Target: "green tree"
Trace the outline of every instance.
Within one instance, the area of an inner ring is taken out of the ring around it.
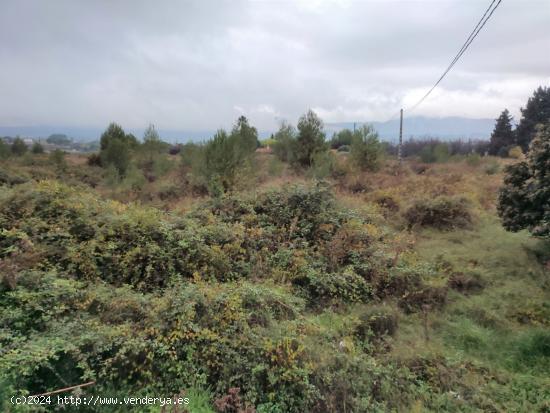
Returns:
[[[525,153],[528,149],[530,143],[534,137],[536,132],[536,125],[540,123],[546,123],[550,118],[550,87],[539,87],[528,100],[526,107],[521,109],[521,118],[518,126],[516,130],[517,144],[521,146],[522,149]]]
[[[150,124],[146,129],[144,133],[144,137],[143,140],[144,144],[151,144],[156,146],[160,143],[162,143],[160,136],[156,130],[153,124]]]
[[[183,167],[189,169],[195,169],[204,162],[204,146],[191,142],[182,145],[180,152],[181,162]]]
[[[508,152],[509,149],[514,146],[516,137],[511,125],[512,117],[506,108],[496,120],[495,126],[490,138],[489,153],[491,155],[496,155]]]
[[[353,141],[353,132],[349,129],[346,128],[334,134],[331,140],[331,148],[333,149],[337,149],[342,146],[346,145],[350,147]]]
[[[445,143],[438,143],[433,147],[433,151],[436,162],[446,162],[450,159],[450,154],[449,145]]]
[[[8,144],[1,138],[0,139],[0,159],[4,159],[9,157],[10,153],[10,148]]]
[[[210,141],[207,142],[204,149],[205,158],[204,173],[208,183],[211,188],[216,187],[217,189],[221,185],[223,191],[230,189],[235,183],[236,172],[242,161],[239,157],[244,152],[235,147],[236,141],[223,130],[219,130]]]
[[[302,115],[299,120],[297,125],[298,133],[295,149],[295,161],[299,166],[306,167],[310,167],[313,162],[314,155],[318,152],[326,150],[325,136],[323,122],[311,109],[306,114]]]
[[[198,172],[204,177],[211,193],[215,195],[230,190],[236,183],[239,172],[243,171],[253,163],[253,154],[258,144],[257,133],[256,129],[249,125],[246,117],[240,117],[229,135],[223,130],[219,130],[211,140],[207,142],[201,150],[195,153],[203,152],[204,156],[204,161]]]
[[[17,156],[21,156],[24,155],[27,151],[28,150],[27,146],[24,141],[20,137],[16,137],[12,143],[11,146],[11,153]]]
[[[142,145],[140,145],[139,150],[138,163],[140,167],[145,171],[147,175],[152,176],[156,165],[160,165],[166,160],[163,156],[167,151],[169,146],[167,143],[163,142],[152,124],[151,123],[145,131]]]
[[[537,126],[535,137],[532,141],[529,148],[526,161],[507,166],[504,185],[499,194],[498,212],[504,226],[507,230],[515,232],[526,228],[534,235],[550,238],[550,122]]]
[[[100,150],[105,150],[109,144],[111,142],[115,140],[124,141],[126,140],[126,135],[124,131],[121,126],[113,122],[107,128],[102,134],[100,138]]]
[[[32,149],[31,149],[33,154],[41,154],[44,152],[44,148],[43,147],[39,142],[35,142],[32,147]]]
[[[296,131],[294,127],[290,124],[283,121],[281,124],[279,129],[274,136],[275,143],[273,146],[273,152],[281,161],[286,162],[290,162],[293,160],[294,150],[296,143]]]
[[[47,143],[55,145],[63,146],[71,144],[72,141],[67,135],[63,134],[51,134],[46,140]]]
[[[130,133],[126,135],[125,139],[131,149],[135,149],[139,146],[139,142],[135,135],[134,135],[131,133]]]
[[[162,153],[167,151],[168,145],[161,140],[160,136],[153,125],[149,125],[145,131],[143,135],[143,144],[139,147],[139,151],[141,155],[141,162],[146,169],[151,168],[155,159]]]
[[[102,166],[106,167],[113,165],[116,169],[121,177],[124,176],[129,165],[131,156],[131,150],[139,145],[136,138],[131,134],[126,135],[121,126],[115,123],[111,123],[101,136],[100,141],[100,157]]]
[[[121,177],[125,176],[128,167],[130,163],[131,156],[130,155],[130,149],[128,144],[126,141],[115,139],[110,142],[105,149],[101,151],[101,162],[104,167],[114,166],[118,173]]]
[[[366,124],[363,125],[354,132],[352,136],[351,151],[351,157],[354,163],[362,170],[376,171],[380,168],[383,155],[383,148],[377,133],[371,125]]]
[[[239,146],[246,152],[252,152],[260,146],[260,141],[259,143],[257,129],[249,124],[248,119],[244,116],[238,117],[238,119],[232,130],[231,134],[236,139],[240,141]]]
[[[55,167],[58,172],[63,172],[67,169],[67,164],[65,158],[65,152],[59,149],[57,149],[50,153],[49,158],[50,161]]]
[[[447,143],[433,141],[425,144],[419,152],[419,156],[422,162],[428,163],[443,162],[447,162],[449,159],[451,154],[449,146]]]

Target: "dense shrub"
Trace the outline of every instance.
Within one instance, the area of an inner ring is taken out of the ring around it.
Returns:
[[[330,142],[331,149],[339,149],[342,147],[350,147],[353,141],[353,132],[349,129],[346,128],[336,133],[334,133],[332,138]]]
[[[328,151],[323,152],[319,152],[314,155],[312,164],[311,169],[311,175],[318,179],[324,179],[332,175],[333,172],[336,168],[337,159],[333,153]]]
[[[101,166],[101,156],[97,153],[93,153],[89,155],[87,159],[87,164],[90,166]]]
[[[448,286],[453,289],[465,294],[478,292],[485,287],[485,283],[478,274],[474,274],[455,273],[450,276],[448,282]]]
[[[499,172],[500,170],[500,164],[496,161],[492,160],[494,161],[490,161],[484,168],[484,172],[488,175],[493,175]]]
[[[431,200],[417,200],[406,210],[404,215],[409,227],[420,226],[433,227],[441,229],[458,228],[468,227],[472,221],[469,203],[465,198],[454,198],[441,196]]]
[[[374,201],[382,208],[387,212],[385,213],[394,213],[399,211],[400,209],[400,205],[398,201],[392,196],[386,194],[382,194],[378,196],[377,196]]]
[[[177,215],[138,205],[102,200],[76,186],[70,187],[51,181],[25,183],[16,188],[0,187],[0,276],[0,409],[11,409],[4,395],[36,394],[92,380],[96,383],[84,390],[90,396],[164,395],[183,394],[194,399],[193,388],[206,388],[219,408],[267,412],[352,412],[425,410],[430,411],[462,411],[466,403],[481,411],[487,406],[535,406],[547,396],[539,381],[519,388],[531,401],[508,404],[507,382],[495,381],[492,371],[477,371],[462,359],[452,365],[445,357],[398,362],[387,351],[399,337],[389,338],[397,329],[395,302],[407,313],[438,309],[445,301],[446,288],[426,287],[421,280],[427,269],[412,255],[398,261],[389,230],[373,223],[371,217],[342,207],[323,183],[313,187],[291,186],[247,196],[225,194],[201,204],[191,212]],[[546,358],[545,335],[525,337],[513,360],[544,366]],[[482,389],[495,385],[498,396],[478,401],[476,386]],[[459,400],[450,390],[459,392],[464,398]]]
[[[404,312],[408,313],[421,312],[419,311],[428,312],[434,310],[441,309],[446,302],[447,290],[445,287],[424,287],[424,288],[406,293],[399,301],[399,306]]]
[[[49,156],[49,160],[54,166],[57,172],[64,172],[67,168],[67,163],[65,159],[65,152],[59,149],[55,149],[57,150],[52,151]]]
[[[450,154],[449,146],[445,143],[436,143],[434,144],[430,144],[423,147],[419,154],[421,161],[426,163],[443,162],[448,161]]]
[[[16,175],[10,172],[3,169],[0,169],[0,185],[17,185],[22,184],[28,181],[29,180],[25,177],[18,175]]]
[[[373,240],[368,225],[350,212],[337,207],[329,191],[321,186],[313,190],[296,188],[262,194],[254,199],[225,198],[213,201],[209,210],[202,209],[185,218],[174,219],[151,209],[102,202],[89,197],[83,197],[75,190],[50,182],[42,182],[19,191],[5,194],[1,201],[0,224],[5,228],[27,234],[47,265],[69,273],[80,279],[101,279],[119,286],[126,283],[144,291],[166,286],[173,277],[191,278],[198,272],[203,278],[224,281],[249,277],[261,269],[266,274],[284,274],[314,302],[321,298],[339,298],[349,301],[367,301],[371,288],[368,281],[376,271],[383,271],[383,264],[374,252],[383,246]],[[285,247],[294,248],[296,252],[282,260]],[[203,226],[202,219],[211,224]]]
[[[35,142],[32,147],[31,150],[33,154],[40,154],[44,153],[44,149],[42,145],[38,142]]]
[[[5,159],[9,157],[11,153],[11,151],[10,146],[3,140],[5,139],[0,138],[0,159]]]
[[[471,154],[466,157],[466,162],[469,166],[476,167],[480,165],[481,163],[481,157],[479,154],[475,153],[473,154]]]
[[[460,140],[444,141],[440,139],[432,138],[421,139],[413,138],[403,141],[402,152],[404,157],[421,156],[427,157],[429,163],[437,161],[434,152],[434,148],[439,145],[443,145],[448,147],[447,151],[441,146],[443,153],[447,152],[449,156],[454,156],[458,155],[463,156],[469,155],[475,153],[479,155],[485,155],[490,145],[489,141],[477,140]],[[387,152],[393,155],[397,155],[397,145],[386,143]]]
[[[509,149],[508,153],[508,157],[514,159],[521,159],[523,155],[523,152],[520,146],[513,146]]]
[[[21,156],[25,154],[28,150],[28,148],[24,141],[20,137],[16,137],[13,141],[11,145],[11,153],[16,156]]]
[[[361,340],[367,340],[373,337],[375,338],[379,338],[385,335],[393,335],[396,333],[398,325],[398,319],[397,312],[389,306],[377,306],[367,310],[360,315],[360,323],[356,329],[356,333]]]

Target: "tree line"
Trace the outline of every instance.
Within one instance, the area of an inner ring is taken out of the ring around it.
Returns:
[[[495,156],[506,157],[515,147],[519,147],[523,153],[526,153],[537,132],[536,128],[538,124],[547,122],[550,117],[550,88],[541,86],[534,91],[533,95],[529,98],[525,108],[521,108],[521,118],[516,128],[512,126],[513,117],[509,113],[508,109],[504,109],[496,121],[494,129],[491,135],[490,142],[488,148],[488,153]]]

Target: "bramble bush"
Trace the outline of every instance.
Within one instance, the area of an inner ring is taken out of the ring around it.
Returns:
[[[447,411],[460,411],[461,403],[448,394],[448,388],[426,381],[432,379],[433,370],[377,358],[376,353],[387,352],[398,327],[399,309],[415,313],[427,304],[439,309],[445,302],[446,289],[425,286],[420,270],[395,259],[390,230],[370,222],[369,218],[341,206],[324,183],[309,187],[291,186],[245,196],[225,194],[207,201],[182,216],[143,206],[99,199],[81,187],[69,187],[53,180],[0,187],[0,382],[0,394],[35,394],[93,380],[97,383],[84,391],[90,395],[115,395],[178,394],[187,389],[208,389],[214,399],[237,405],[234,389],[239,388],[240,409],[253,408],[258,412],[340,412],[344,403],[348,412],[405,411],[418,399],[435,412],[443,402]],[[535,349],[539,358],[545,357],[544,335],[525,342],[525,351]],[[337,326],[324,327],[318,319],[329,313],[346,321]],[[348,311],[358,307],[357,318]]]
[[[416,226],[425,227],[433,227],[441,229],[463,228],[469,226],[472,222],[472,217],[469,203],[465,198],[455,197],[440,196],[432,200],[421,199],[414,202],[405,212],[404,216],[408,224],[409,228]]]

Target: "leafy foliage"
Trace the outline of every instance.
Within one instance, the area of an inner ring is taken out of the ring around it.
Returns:
[[[421,150],[419,154],[421,161],[426,163],[445,162],[449,160],[450,154],[449,147],[447,143],[435,143],[424,146]]]
[[[40,154],[44,152],[44,148],[43,147],[39,142],[35,142],[32,147],[31,150],[33,154]]]
[[[299,166],[308,167],[312,165],[314,155],[318,152],[326,150],[325,135],[323,129],[323,121],[310,109],[306,114],[302,115],[299,120],[297,125],[298,133],[296,140],[296,145],[294,149],[295,155],[295,161]]]
[[[128,167],[130,164],[130,151],[137,147],[138,143],[136,138],[133,135],[125,133],[121,126],[115,123],[111,123],[101,136],[100,141],[100,156],[102,165],[106,167],[113,164],[120,176],[124,176]]]
[[[352,141],[351,152],[352,160],[363,170],[375,171],[379,169],[381,165],[383,153],[383,148],[373,127],[369,125],[363,125],[354,132]]]
[[[522,234],[507,234],[491,216],[500,174],[486,175],[485,168],[502,162],[494,158],[425,166],[421,175],[406,169],[397,177],[386,168],[376,173],[353,175],[347,155],[317,150],[311,168],[300,179],[324,176],[361,182],[361,194],[350,191],[332,193],[327,184],[285,185],[274,179],[268,188],[238,194],[239,172],[233,189],[218,196],[161,209],[153,208],[157,201],[143,199],[149,206],[108,200],[123,190],[161,193],[176,203],[190,201],[179,194],[194,185],[190,180],[206,183],[204,145],[182,145],[180,171],[147,183],[139,163],[141,146],[134,149],[123,179],[111,163],[117,191],[93,190],[91,184],[103,171],[83,163],[84,158],[66,154],[67,169],[61,175],[45,157],[10,158],[2,166],[0,194],[0,410],[13,409],[5,395],[34,394],[92,380],[97,383],[85,389],[85,395],[184,395],[193,401],[187,410],[213,412],[213,407],[256,412],[542,411],[549,396],[545,373],[548,366],[547,336],[548,310],[543,263],[548,259],[544,245]],[[422,204],[414,215],[426,223],[455,231],[404,232],[401,211]],[[463,231],[457,226],[462,195],[473,201],[464,203],[469,217],[481,215]],[[258,168],[270,168],[268,154],[258,155]],[[100,411],[121,412],[125,409],[104,407]],[[17,175],[33,182],[12,182]]]
[[[58,133],[56,134],[51,134],[46,140],[47,143],[55,145],[63,146],[68,145],[72,143],[72,141],[67,135]]]
[[[453,198],[441,196],[432,200],[417,200],[405,213],[405,218],[410,227],[417,225],[422,226],[429,226],[442,229],[457,228],[467,227],[472,223],[472,217],[469,208],[469,202],[464,198]]]
[[[338,149],[343,146],[351,146],[351,145],[353,141],[353,132],[348,129],[344,129],[334,134],[330,142],[330,145],[332,149]]]
[[[219,130],[213,137],[203,145],[199,145],[191,143],[184,145],[181,150],[182,165],[187,179],[195,186],[206,186],[211,195],[218,196],[233,189],[245,174],[252,175],[253,156],[254,152],[259,145],[256,129],[250,125],[245,117],[241,116],[237,121],[230,134],[223,130]]]
[[[3,140],[5,139],[0,138],[0,159],[5,159],[9,157],[10,155],[11,150],[9,145]]]
[[[24,141],[20,137],[16,137],[13,141],[11,145],[11,153],[16,156],[21,156],[25,154],[28,150],[28,148]]]
[[[537,133],[529,148],[527,155],[527,160],[506,167],[506,175],[504,179],[504,187],[500,190],[498,212],[506,229],[512,231],[518,231],[522,229],[529,229],[533,235],[549,237],[550,232],[550,123],[537,127]]]
[[[295,153],[294,152],[296,145],[296,131],[293,126],[287,123],[283,122],[277,132],[274,136],[276,142],[273,146],[274,153],[281,161],[286,162],[293,162]]]

